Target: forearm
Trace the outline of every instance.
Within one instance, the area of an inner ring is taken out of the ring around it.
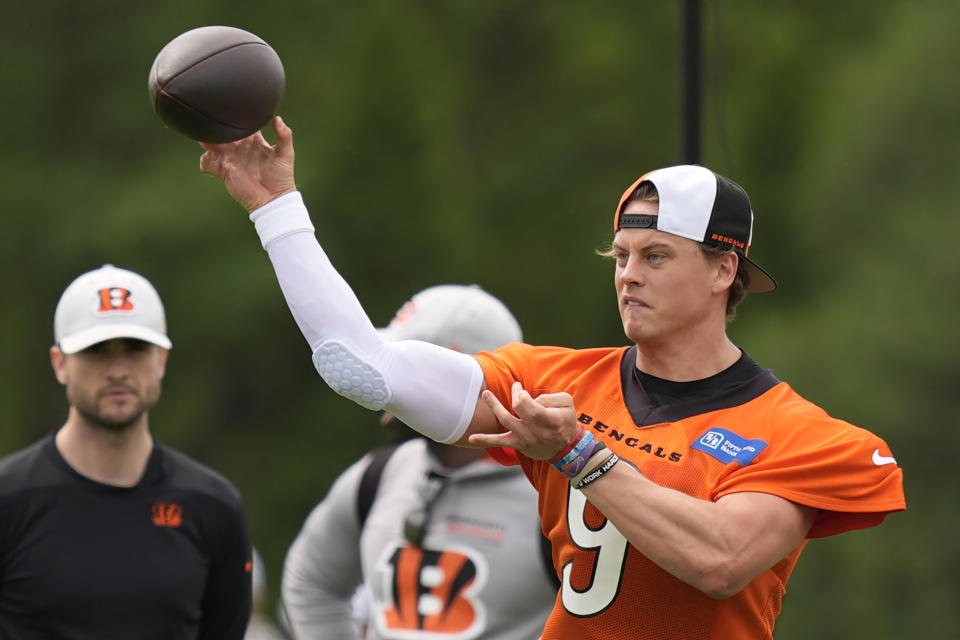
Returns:
[[[335,269],[315,238],[313,226],[299,192],[291,192],[256,210],[250,215],[262,244],[273,263],[280,287],[295,319],[313,352],[329,335],[331,331],[344,322],[358,327],[353,339],[362,343],[357,346],[376,349],[380,344],[373,326],[349,285]]]
[[[617,528],[632,545],[658,565],[685,582],[707,592],[708,577],[716,569],[714,565],[720,557],[727,555],[725,535],[711,522],[710,511],[715,505],[657,485],[644,477],[628,465],[621,462],[601,478],[582,489],[584,494]]]
[[[756,577],[787,555],[803,541],[813,519],[813,511],[767,494],[734,494],[717,502],[700,499],[652,482],[629,465],[620,463],[605,475],[582,489],[585,495],[617,528],[635,548],[671,574],[713,597],[722,598],[735,594]]]
[[[263,245],[267,250],[286,301],[300,329],[310,346],[318,372],[335,391],[369,409],[388,410],[425,435],[441,442],[455,442],[464,434],[472,418],[483,377],[481,368],[473,357],[422,342],[387,343],[382,340],[349,286],[332,265],[317,241],[310,220],[299,193],[294,191],[251,213]]]

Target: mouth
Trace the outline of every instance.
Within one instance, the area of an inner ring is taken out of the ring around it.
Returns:
[[[126,387],[111,387],[101,392],[101,397],[107,399],[119,399],[134,396],[136,395],[133,389]]]
[[[621,300],[621,306],[626,309],[641,308],[651,308],[643,300],[630,296],[624,296]]]

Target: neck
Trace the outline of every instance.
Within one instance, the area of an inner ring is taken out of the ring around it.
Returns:
[[[742,356],[742,352],[724,333],[720,338],[714,337],[708,340],[674,340],[661,344],[638,343],[637,360],[636,365],[639,370],[650,375],[670,381],[685,382],[703,379],[716,374],[732,366]]]
[[[115,431],[90,424],[72,407],[67,422],[57,432],[54,440],[58,450],[70,467],[83,476],[103,484],[124,487],[135,486],[142,477],[153,448],[153,440],[150,434],[146,413],[134,425]]]

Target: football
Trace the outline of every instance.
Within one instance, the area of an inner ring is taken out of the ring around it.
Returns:
[[[230,142],[244,138],[266,126],[275,114],[285,88],[285,75],[281,60],[272,47],[259,37],[245,30],[228,26],[203,26],[183,33],[172,40],[159,51],[150,69],[148,83],[150,99],[157,115],[167,127],[193,140],[214,143]]]

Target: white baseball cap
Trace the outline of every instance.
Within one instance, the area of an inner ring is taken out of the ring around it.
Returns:
[[[748,256],[752,241],[754,216],[750,200],[746,192],[739,184],[704,167],[696,165],[679,165],[651,171],[637,179],[622,195],[615,215],[614,232],[624,228],[651,228],[715,246],[728,247],[739,255],[749,276],[748,292],[772,292],[777,287],[774,278]],[[641,214],[637,215],[624,214],[626,206],[636,189],[644,182],[652,182],[658,191],[659,203],[658,215]]]
[[[387,327],[378,330],[382,337],[387,341],[416,340],[428,342],[469,354],[495,350],[504,345],[522,340],[522,333],[518,322],[502,302],[476,285],[437,285],[420,291],[401,307]]]
[[[102,268],[82,274],[67,287],[57,305],[54,318],[54,340],[64,354],[73,354],[102,341],[118,338],[131,338],[146,341],[168,349],[173,345],[167,335],[164,308],[157,292],[150,282],[138,274],[106,263]]]

